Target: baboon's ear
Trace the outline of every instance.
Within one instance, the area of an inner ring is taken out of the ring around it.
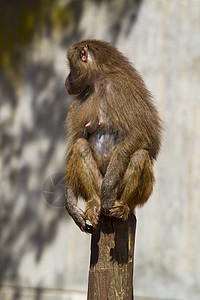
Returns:
[[[83,46],[83,47],[80,53],[80,57],[83,62],[87,62],[88,58],[88,46],[87,45]]]

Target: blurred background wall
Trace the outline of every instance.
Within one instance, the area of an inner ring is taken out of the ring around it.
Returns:
[[[0,102],[1,154],[0,251],[0,299],[4,300],[29,299],[33,300],[64,299],[86,299],[90,244],[90,236],[80,232],[63,208],[64,194],[63,178],[65,159],[65,119],[68,107],[73,99],[65,92],[64,82],[68,72],[66,53],[69,45],[85,38],[93,38],[105,40],[117,46],[120,51],[124,53],[140,72],[153,95],[165,124],[161,153],[155,166],[157,182],[152,196],[144,208],[137,210],[136,214],[138,219],[136,241],[134,282],[136,299],[156,299],[193,300],[200,299],[200,108],[200,0],[115,0],[58,0],[54,1],[46,0],[0,0]]]

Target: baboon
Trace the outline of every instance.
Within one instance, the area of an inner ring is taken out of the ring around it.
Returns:
[[[142,206],[148,199],[152,191],[155,180],[152,167],[153,162],[156,158],[159,151],[162,127],[162,122],[152,101],[151,94],[147,89],[141,76],[129,62],[116,48],[105,42],[97,40],[85,40],[70,47],[67,56],[70,68],[70,72],[65,82],[66,88],[70,95],[76,95],[68,111],[67,120],[68,132],[67,136],[66,169],[65,175],[66,185],[66,199],[65,208],[83,232],[91,232],[92,226],[96,227],[101,212],[109,216],[126,220],[129,213],[134,211],[137,205]],[[84,213],[77,205],[79,196],[86,201],[86,207]],[[93,225],[87,225],[87,220]]]

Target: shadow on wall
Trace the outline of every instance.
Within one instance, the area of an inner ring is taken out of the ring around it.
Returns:
[[[2,97],[6,101],[2,104],[3,112],[9,111],[4,118],[0,120],[0,124],[3,129],[1,142],[2,164],[4,172],[2,177],[0,226],[1,230],[0,251],[1,255],[0,262],[0,284],[6,279],[17,282],[19,266],[25,253],[35,250],[35,262],[39,263],[45,248],[52,244],[57,232],[59,222],[64,218],[69,218],[63,208],[53,209],[41,200],[41,187],[49,168],[64,174],[64,157],[60,158],[58,166],[55,159],[59,144],[64,145],[66,128],[64,126],[67,108],[71,101],[65,90],[64,83],[64,78],[55,71],[53,63],[33,63],[27,59],[27,54],[31,55],[31,46],[36,35],[41,39],[46,36],[50,41],[55,29],[60,31],[60,48],[65,49],[71,44],[80,40],[84,34],[80,26],[80,21],[85,9],[85,1],[68,1],[60,6],[60,1],[40,0],[31,1],[21,0],[17,2],[13,0],[3,0],[0,5],[0,18],[1,22],[0,31],[0,74]],[[113,16],[107,25],[109,35],[113,38],[110,42],[114,44],[120,34],[122,23],[124,19],[128,20],[127,24],[126,33],[128,35],[137,17],[142,0],[127,0],[126,4],[117,9],[118,4],[114,1],[104,0],[93,0],[98,8],[102,1],[106,3],[108,14]],[[21,105],[22,101],[18,88],[20,84],[27,92],[27,101],[25,106]],[[20,299],[20,290],[18,289],[13,299]],[[41,291],[39,288],[35,299],[40,300]],[[41,103],[39,96],[48,90]],[[21,116],[16,124],[16,114]],[[31,112],[30,119],[27,111]],[[48,86],[53,85],[53,90]]]

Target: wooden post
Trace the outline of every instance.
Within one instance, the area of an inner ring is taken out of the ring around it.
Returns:
[[[134,248],[136,224],[136,218],[133,214],[129,216],[128,221],[122,221],[118,219],[107,217],[101,214],[98,227],[93,231],[91,243],[91,252],[89,276],[88,287],[88,300],[133,300],[133,272],[134,252]]]

